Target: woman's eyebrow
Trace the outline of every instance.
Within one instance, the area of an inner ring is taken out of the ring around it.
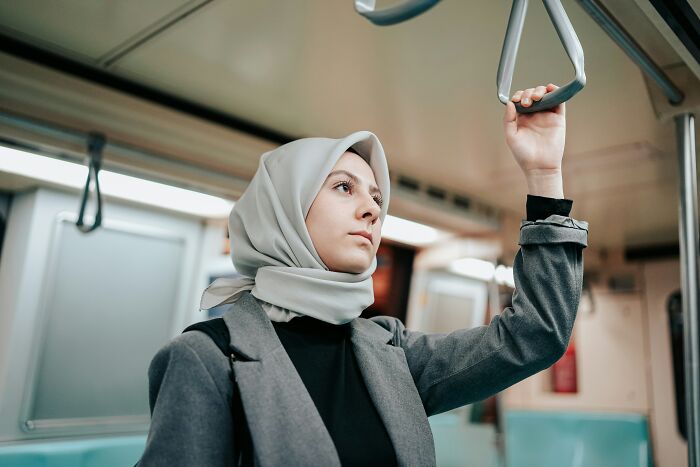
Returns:
[[[355,182],[355,183],[360,184],[360,182],[358,178],[353,174],[345,170],[337,170],[330,173],[327,178],[329,178],[334,175],[343,174],[345,175]],[[377,186],[371,185],[370,188],[370,193],[377,193],[381,194],[381,193]]]

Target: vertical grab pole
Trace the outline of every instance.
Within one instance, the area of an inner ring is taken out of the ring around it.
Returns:
[[[679,166],[679,188],[680,192],[679,217],[679,237],[681,260],[681,281],[684,333],[684,357],[687,441],[688,445],[688,466],[693,467],[698,466],[698,456],[700,449],[698,427],[700,420],[700,351],[698,310],[698,216],[696,174],[696,151],[694,126],[695,118],[692,113],[685,113],[675,117]]]

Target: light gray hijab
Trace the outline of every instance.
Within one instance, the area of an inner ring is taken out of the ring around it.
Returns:
[[[293,141],[263,154],[256,172],[248,187],[234,206],[229,217],[229,231],[232,261],[241,278],[218,278],[204,290],[200,305],[202,310],[237,301],[246,289],[259,300],[272,305],[273,310],[267,307],[268,317],[275,313],[278,321],[285,321],[299,315],[306,315],[334,324],[343,324],[359,316],[363,310],[374,302],[372,275],[377,266],[376,255],[368,269],[361,273],[332,272],[319,258],[305,224],[305,219],[316,196],[338,159],[351,147],[367,161],[373,172],[383,200],[380,217],[383,224],[389,204],[390,184],[387,164],[382,146],[378,138],[370,131],[358,131],[340,139],[322,138],[306,138]],[[280,318],[280,314],[287,314],[287,318]]]

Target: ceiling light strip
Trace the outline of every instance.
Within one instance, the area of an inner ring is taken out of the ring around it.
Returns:
[[[228,217],[234,203],[226,199],[191,190],[102,169],[99,174],[100,178],[101,191],[104,195],[203,217],[224,219]],[[0,171],[18,175],[79,190],[84,186],[88,168],[84,165],[7,147],[0,146]],[[425,246],[436,242],[449,236],[446,232],[412,221],[388,215],[382,228],[382,238],[416,246]]]

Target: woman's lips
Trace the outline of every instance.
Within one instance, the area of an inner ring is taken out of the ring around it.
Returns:
[[[351,235],[363,238],[364,239],[370,244],[372,243],[370,238],[368,238],[368,234],[360,233],[353,233]]]

